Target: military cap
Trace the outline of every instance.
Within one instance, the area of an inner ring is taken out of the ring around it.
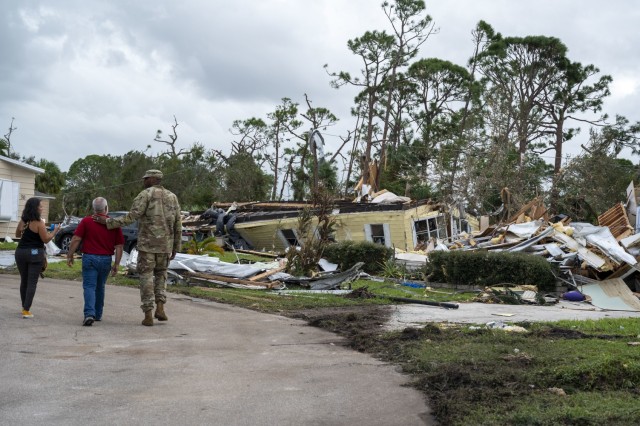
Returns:
[[[154,169],[150,169],[152,170],[147,170],[142,178],[143,179],[150,177],[153,177],[161,179],[163,178],[163,174],[162,171]]]

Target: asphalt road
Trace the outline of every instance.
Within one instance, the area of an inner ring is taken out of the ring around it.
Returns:
[[[103,320],[90,327],[82,327],[82,288],[79,282],[45,279],[40,281],[32,309],[34,319],[21,319],[18,276],[0,275],[0,424],[93,425],[297,425],[417,425],[434,424],[423,395],[407,385],[409,378],[400,374],[395,367],[346,348],[341,338],[300,321],[170,294],[166,309],[170,321],[150,327],[141,326],[142,315],[138,290],[129,288],[108,286]]]

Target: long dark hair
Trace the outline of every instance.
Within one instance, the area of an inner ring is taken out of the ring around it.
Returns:
[[[32,221],[40,221],[41,219],[40,214],[38,208],[41,202],[40,198],[32,197],[27,200],[21,216],[22,221],[25,223]]]

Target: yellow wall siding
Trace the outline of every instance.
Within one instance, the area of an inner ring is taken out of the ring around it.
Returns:
[[[345,240],[362,241],[366,241],[365,225],[378,224],[387,224],[389,227],[389,233],[391,241],[391,246],[404,247],[404,236],[403,215],[401,210],[394,212],[378,212],[356,213],[341,214],[337,216],[336,239],[339,241]]]
[[[284,251],[287,246],[283,243],[282,239],[277,235],[277,231],[281,229],[295,229],[297,232],[298,224],[298,218],[287,218],[279,220],[270,220],[242,223],[236,223],[235,228],[245,240],[251,244],[256,251],[273,251],[280,252]]]
[[[412,209],[380,212],[343,213],[334,216],[336,220],[336,241],[366,241],[365,225],[376,224],[388,224],[391,246],[406,250],[413,250],[414,246],[413,235],[413,221],[440,215],[439,211],[433,211],[432,206],[424,205]],[[298,223],[297,217],[278,220],[269,220],[241,223],[236,223],[235,228],[256,250],[277,251],[283,251],[286,247],[281,238],[276,234],[279,229],[293,229],[297,231]]]
[[[413,209],[382,212],[364,212],[340,214],[336,216],[336,239],[339,241],[351,240],[356,241],[366,241],[365,225],[378,224],[384,224],[388,225],[391,245],[405,250],[413,248],[413,223],[412,218],[422,219],[439,214],[438,211],[431,211],[431,206],[421,206]],[[280,228],[297,228],[297,219],[293,219],[287,219],[282,221]],[[274,230],[269,231],[273,235]]]
[[[366,241],[365,225],[370,224],[388,224],[391,242],[391,246],[404,250],[413,250],[413,221],[439,215],[440,211],[432,211],[432,206],[424,205],[412,209],[382,212],[351,213],[338,215],[337,240],[339,241],[343,240]]]

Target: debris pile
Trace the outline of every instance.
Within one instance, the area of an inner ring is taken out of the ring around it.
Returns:
[[[545,257],[548,261],[557,265],[560,273],[557,277],[559,283],[586,296],[595,305],[605,309],[640,310],[640,278],[638,264],[640,252],[640,235],[631,224],[624,203],[619,203],[598,217],[598,225],[573,221],[565,215],[549,217],[541,198],[535,198],[502,224],[488,227],[476,235],[461,234],[459,238],[446,242],[432,242],[422,249],[409,253],[399,253],[395,256],[407,263],[425,257],[433,250],[477,250],[519,252]],[[527,300],[512,291],[493,288],[485,291],[479,298],[495,303],[498,298],[510,297]],[[552,295],[544,295],[547,303],[551,301]],[[530,300],[538,298],[535,294],[528,294]],[[611,297],[618,298],[617,302],[611,303]]]
[[[434,216],[419,221],[421,226],[428,226],[428,233],[414,229],[414,250],[409,252],[396,249],[396,262],[403,264],[407,270],[419,270],[428,260],[429,253],[438,250],[482,250],[500,252],[519,252],[543,257],[560,271],[556,279],[565,290],[578,292],[595,305],[616,306],[620,309],[639,310],[640,278],[638,264],[640,253],[640,221],[638,217],[638,199],[632,182],[627,192],[629,196],[626,203],[619,203],[599,216],[597,225],[581,222],[574,222],[566,215],[551,216],[541,197],[536,197],[512,214],[500,210],[502,219],[498,224],[482,226],[482,231],[471,232],[460,224],[463,217],[472,220],[458,208],[458,221],[442,222]],[[177,272],[190,280],[246,288],[284,288],[287,283],[307,287],[312,290],[332,290],[358,277],[359,269],[340,272],[330,271],[315,277],[293,277],[283,273],[283,261],[274,260],[273,264],[242,266],[209,265],[205,267],[185,259],[176,263]],[[214,205],[202,214],[185,216],[183,222],[186,232],[218,237],[221,245],[228,249],[251,253],[253,249],[250,236],[245,240],[235,229],[236,224],[246,224],[246,216],[257,222],[250,228],[257,236],[259,223],[297,217],[306,204],[294,202],[260,203]],[[513,298],[520,303],[554,303],[562,294],[538,294],[536,289],[494,288],[486,288],[478,298],[495,303],[501,299]],[[385,203],[408,203],[406,199],[382,190],[365,203],[372,207],[377,201]],[[383,225],[375,225],[381,229],[367,228],[373,241],[385,244],[391,239],[389,232]],[[295,247],[298,242],[294,227],[289,224],[290,229],[280,230],[280,237]],[[349,214],[355,208],[342,205],[339,214]],[[444,239],[428,238],[437,227],[437,235],[448,234]],[[620,303],[599,301],[619,297]]]
[[[286,288],[287,284],[294,285],[313,290],[328,290],[339,289],[342,285],[347,285],[359,277],[364,263],[358,263],[346,271],[330,273],[313,277],[297,277],[284,272],[286,259],[275,259],[272,263],[256,262],[248,264],[223,262],[216,257],[178,253],[168,266],[168,282],[188,285],[211,286],[222,286],[241,289],[264,290],[281,290]],[[130,274],[136,274],[137,266],[137,252],[135,248],[130,254],[127,260],[126,267]]]

